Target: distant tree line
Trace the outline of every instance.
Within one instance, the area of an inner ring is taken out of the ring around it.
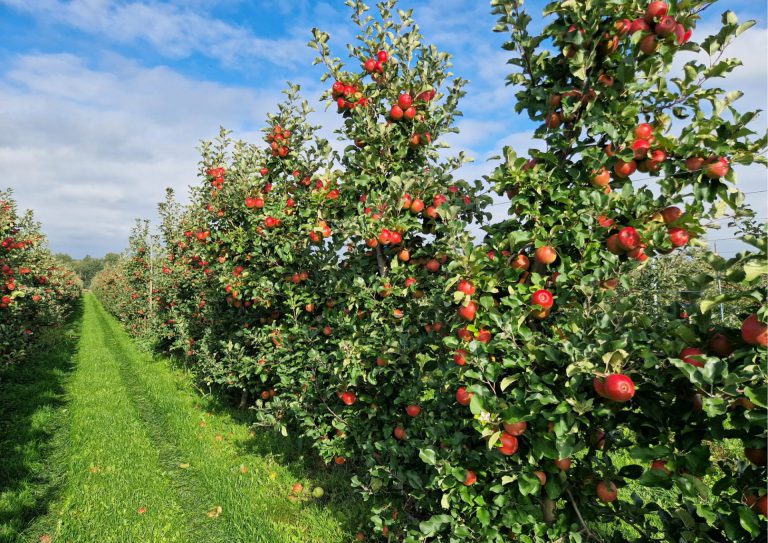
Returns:
[[[59,253],[55,255],[57,259],[66,264],[77,273],[83,282],[84,286],[88,288],[94,276],[107,267],[116,263],[120,260],[120,254],[116,253],[107,253],[103,258],[97,258],[87,255],[81,259],[76,259],[65,253]]]

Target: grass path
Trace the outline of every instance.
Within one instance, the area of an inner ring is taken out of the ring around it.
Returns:
[[[290,499],[291,484],[300,480],[309,488],[301,462],[281,462],[271,453],[270,437],[251,434],[247,425],[226,414],[211,414],[206,400],[194,393],[184,375],[171,369],[167,361],[154,359],[136,349],[130,339],[91,295],[85,296],[82,332],[77,348],[75,369],[65,384],[67,404],[61,411],[61,429],[56,435],[48,463],[53,473],[58,473],[58,485],[49,489],[55,496],[45,514],[32,521],[16,541],[38,541],[45,535],[53,542],[181,542],[326,543],[350,541],[342,525],[350,508],[343,499],[320,501]]]

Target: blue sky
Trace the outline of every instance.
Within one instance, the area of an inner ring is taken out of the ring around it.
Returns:
[[[234,130],[237,136],[255,141],[266,114],[279,102],[287,79],[301,84],[310,101],[319,97],[321,68],[311,66],[312,52],[305,46],[314,25],[331,33],[333,50],[341,56],[355,31],[342,0],[324,1],[300,0],[195,0],[158,2],[147,0],[0,0],[0,162],[4,170],[0,185],[13,187],[22,206],[35,209],[55,250],[79,256],[122,250],[135,217],[154,217],[155,206],[170,185],[182,196],[195,180],[198,140],[214,136],[220,124]],[[530,146],[531,122],[515,115],[513,90],[504,86],[508,54],[499,48],[506,37],[490,32],[495,21],[485,0],[401,0],[401,8],[413,8],[426,40],[455,55],[454,73],[471,81],[462,108],[461,133],[448,139],[454,148],[468,151],[477,160],[462,171],[464,177],[475,178],[493,169],[487,159],[507,143],[524,154]],[[726,9],[734,9],[742,20],[756,18],[760,24],[734,46],[731,55],[745,59],[746,66],[726,85],[745,91],[742,107],[766,109],[766,53],[768,46],[765,3],[748,0],[723,0],[708,10],[695,35],[703,35]],[[751,168],[739,173],[743,191],[765,190],[766,178],[763,169]],[[332,131],[339,118],[318,104],[316,120]],[[747,196],[760,217],[768,216],[765,192]],[[736,250],[732,240],[717,244],[723,253]],[[544,1],[525,2],[531,12],[539,11]],[[716,232],[711,238],[729,237],[728,232]],[[764,117],[756,127],[765,131]]]

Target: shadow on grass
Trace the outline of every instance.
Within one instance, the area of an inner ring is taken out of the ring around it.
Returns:
[[[52,444],[63,425],[62,410],[66,403],[65,384],[73,369],[83,312],[81,300],[65,325],[45,331],[27,360],[17,365],[0,368],[0,543],[18,542],[19,534],[37,516],[46,513],[49,505],[55,496],[56,472],[48,462],[53,448]]]
[[[314,508],[321,508],[330,513],[347,533],[353,534],[366,524],[370,513],[370,507],[354,491],[351,485],[351,479],[355,475],[353,466],[327,466],[316,453],[308,441],[291,435],[285,436],[268,427],[254,426],[256,419],[253,409],[240,409],[235,406],[236,400],[225,394],[213,393],[202,399],[201,406],[208,411],[229,415],[231,419],[252,429],[251,437],[236,444],[242,453],[272,459],[291,473],[295,480],[322,487],[326,493],[320,501],[311,500],[304,506]]]

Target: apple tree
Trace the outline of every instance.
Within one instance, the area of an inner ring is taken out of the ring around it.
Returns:
[[[47,247],[45,238],[30,212],[20,214],[11,191],[0,191],[0,364],[17,363],[27,356],[38,334],[46,327],[62,324],[73,308],[81,293],[82,285],[74,272],[55,259]]]
[[[474,426],[504,460],[476,468],[476,491],[466,501],[465,519],[471,517],[473,499],[489,504],[475,522],[486,527],[486,540],[500,540],[511,532],[521,540],[617,541],[642,540],[752,541],[766,529],[733,489],[744,484],[743,469],[752,488],[765,486],[765,467],[744,468],[712,453],[716,441],[739,437],[749,448],[765,440],[764,409],[757,404],[740,431],[722,431],[737,423],[731,411],[700,408],[702,388],[722,407],[722,392],[716,389],[731,367],[732,393],[747,382],[756,396],[765,384],[765,362],[743,366],[739,355],[685,354],[682,349],[700,341],[686,325],[659,329],[650,317],[630,322],[630,308],[614,292],[627,270],[690,243],[703,234],[702,220],[740,206],[744,197],[735,187],[734,166],[762,162],[765,139],[750,128],[756,112],[742,113],[734,106],[741,93],[723,91],[712,83],[738,67],[738,60],[724,58],[724,49],[753,23],[739,25],[732,12],[725,12],[720,32],[697,43],[694,28],[700,12],[713,2],[552,2],[545,8],[546,26],[536,35],[530,29],[532,19],[519,0],[493,1],[499,30],[512,36],[506,48],[514,53],[509,81],[518,88],[516,110],[541,123],[534,135],[543,144],[527,158],[505,148],[505,161],[488,179],[510,201],[510,219],[488,227],[487,243],[457,259],[457,270],[478,291],[472,296],[463,291],[461,300],[491,298],[486,310],[478,311],[474,325],[490,329],[492,341],[480,344],[462,329],[449,344],[470,354],[455,383],[468,395]],[[709,57],[707,63],[696,57],[676,69],[675,59],[691,52]],[[739,344],[757,362],[761,345]]]

